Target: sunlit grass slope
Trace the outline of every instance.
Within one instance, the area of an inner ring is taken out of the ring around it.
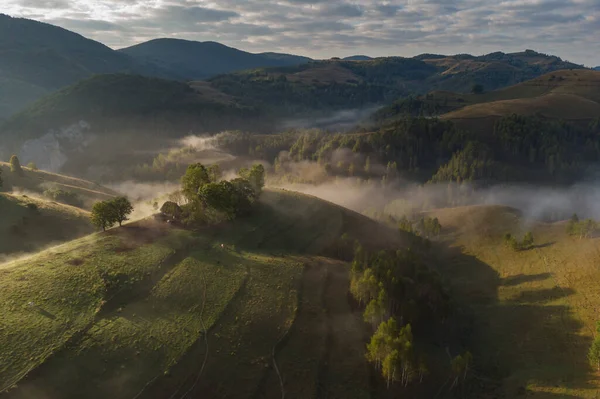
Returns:
[[[347,302],[348,268],[343,262],[317,256],[329,252],[342,234],[382,237],[385,230],[366,218],[316,198],[285,191],[266,191],[253,215],[225,225],[190,232],[148,220],[82,239],[7,266],[0,270],[0,304],[3,317],[0,327],[0,384],[11,398],[48,397],[87,398],[180,397],[185,395],[213,397],[281,397],[283,391],[290,397],[312,397],[318,392],[328,392],[329,397],[369,397],[369,371],[364,359],[363,326],[360,313],[354,313]]]
[[[600,388],[600,379],[587,363],[587,353],[595,332],[595,324],[600,318],[600,292],[597,285],[600,280],[600,254],[598,238],[578,239],[567,236],[565,222],[551,224],[532,221],[514,209],[498,206],[478,206],[438,210],[434,212],[443,226],[444,239],[463,250],[469,257],[459,256],[442,263],[442,272],[451,282],[454,295],[471,310],[474,318],[473,331],[478,372],[494,378],[491,384],[498,389],[488,397],[518,397],[524,395],[543,398],[596,398]],[[532,250],[516,252],[504,245],[502,236],[508,232],[521,238],[526,231],[533,231],[536,245]]]
[[[90,207],[95,201],[108,199],[119,194],[115,191],[102,186],[96,183],[82,179],[45,171],[41,170],[33,170],[23,166],[23,175],[11,173],[9,164],[5,162],[0,162],[0,167],[2,170],[3,190],[23,191],[42,195],[45,190],[51,188],[55,188],[73,192],[79,196],[83,201],[85,207]]]

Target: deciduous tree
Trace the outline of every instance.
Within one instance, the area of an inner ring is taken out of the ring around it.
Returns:
[[[108,202],[113,209],[114,222],[116,222],[121,226],[123,222],[128,220],[128,216],[133,212],[133,207],[129,200],[125,197],[118,197]]]
[[[92,208],[91,215],[91,221],[96,227],[100,228],[104,231],[108,228],[114,225],[115,219],[114,207],[110,205],[108,201],[102,201],[94,204]]]

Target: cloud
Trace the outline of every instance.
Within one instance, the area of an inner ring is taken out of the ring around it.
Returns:
[[[373,56],[394,55],[409,56],[425,52],[446,54],[457,53],[483,54],[495,51],[521,51],[527,48],[558,55],[568,60],[593,66],[600,64],[600,43],[594,34],[600,30],[600,8],[596,0],[291,0],[112,0],[4,0],[9,4],[2,10],[10,15],[42,17],[44,21],[65,27],[116,48],[126,46],[159,37],[174,37],[191,40],[218,41],[230,46],[256,52],[278,51],[324,58],[362,53]]]

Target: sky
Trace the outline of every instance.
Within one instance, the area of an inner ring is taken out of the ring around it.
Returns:
[[[557,55],[566,60],[588,66],[600,66],[600,0],[393,0],[387,1],[313,0],[35,0],[0,0],[2,12],[12,16],[30,18],[60,26],[101,42],[115,49],[125,47],[155,38],[168,37],[202,41],[215,41],[251,52],[275,51],[321,58],[362,54],[373,56],[412,56],[423,53],[449,54],[466,53],[477,55],[498,51],[510,52],[531,49],[544,53]]]

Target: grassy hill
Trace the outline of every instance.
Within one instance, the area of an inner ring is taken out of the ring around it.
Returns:
[[[93,182],[60,174],[53,173],[40,170],[32,170],[26,167],[22,167],[24,174],[20,175],[10,172],[10,164],[5,162],[0,162],[0,168],[2,168],[2,177],[3,183],[2,190],[10,190],[27,194],[42,196],[45,190],[55,188],[74,193],[81,199],[81,208],[90,208],[93,203],[100,200],[105,200],[118,195],[118,193],[112,190]]]
[[[23,253],[32,253],[50,245],[67,241],[92,233],[94,229],[89,220],[89,213],[79,208],[25,195],[0,194],[0,261],[4,261],[8,257]]]
[[[65,176],[23,167],[23,175],[18,175],[10,172],[9,164],[0,162],[0,168],[2,169],[3,189],[13,192],[0,194],[0,261],[4,261],[8,257],[24,253],[31,253],[52,245],[75,239],[91,233],[95,230],[89,221],[89,209],[95,201],[111,198],[119,194],[92,182]],[[44,194],[46,190],[60,190],[71,193],[71,197],[61,197],[55,198]]]
[[[318,199],[286,191],[266,191],[257,210],[252,216],[224,226],[192,232],[149,220],[85,237],[0,268],[0,295],[3,318],[0,322],[0,390],[8,389],[7,397],[20,398],[42,395],[68,397],[162,397],[201,393],[217,397],[246,397],[250,393],[263,397],[295,396],[308,397],[325,389],[330,397],[369,397],[370,375],[364,359],[363,328],[360,311],[351,309],[347,301],[348,270],[344,263],[318,255],[330,253],[343,233],[381,245],[406,246],[396,235],[357,214]]]
[[[567,236],[565,222],[543,223],[528,219],[515,209],[499,206],[477,206],[436,210],[429,214],[437,216],[443,227],[443,239],[468,255],[445,262],[440,272],[449,279],[454,297],[463,303],[467,303],[474,320],[472,328],[476,345],[473,349],[482,355],[475,360],[478,366],[478,373],[487,373],[489,388],[481,397],[513,397],[528,396],[544,398],[595,398],[600,387],[600,381],[587,362],[587,352],[594,336],[600,302],[596,285],[600,277],[598,266],[598,238],[578,239]],[[521,237],[527,231],[532,231],[535,239],[534,249],[516,252],[504,245],[502,236],[508,232]]]
[[[540,114],[548,118],[583,120],[591,120],[598,117],[600,110],[600,72],[588,70],[563,70],[544,75],[535,79],[507,88],[478,95],[458,95],[450,93],[432,93],[433,98],[437,101],[457,105],[462,102],[462,108],[444,115],[447,119],[462,119],[505,116],[515,113],[525,115]]]
[[[142,62],[149,62],[158,65],[166,70],[175,71],[187,80],[196,80],[208,78],[217,75],[248,69],[301,64],[310,61],[308,58],[283,54],[272,53],[254,54],[243,51],[214,42],[202,42],[162,38],[164,39],[156,39],[119,50],[120,53],[127,55]]]

